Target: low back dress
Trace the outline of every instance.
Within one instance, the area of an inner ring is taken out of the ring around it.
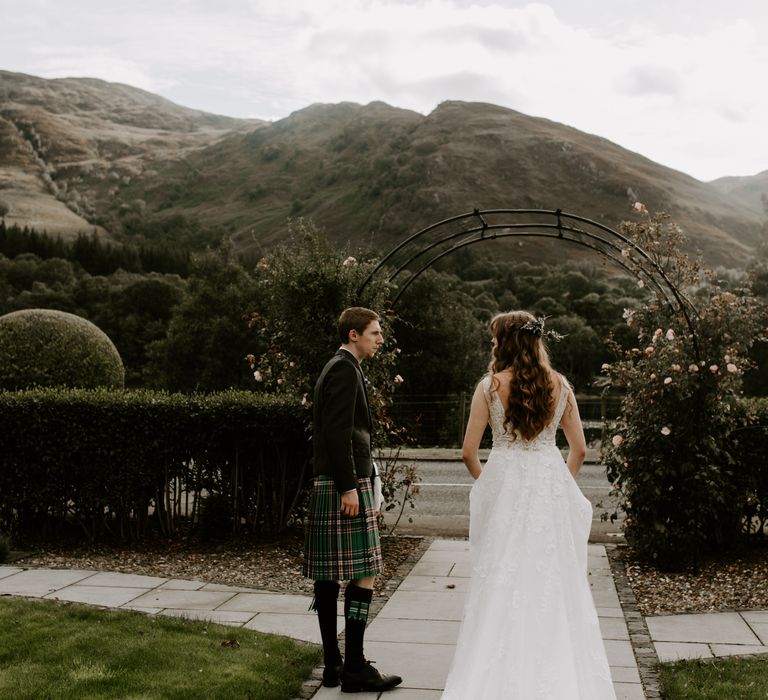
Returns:
[[[455,655],[441,700],[612,700],[616,698],[597,616],[587,577],[587,547],[593,508],[576,483],[554,441],[571,389],[564,377],[558,375],[561,387],[553,418],[536,437],[526,442],[504,427],[505,409],[488,376],[481,381],[489,412],[494,444],[484,468],[470,491],[470,523],[471,579]]]

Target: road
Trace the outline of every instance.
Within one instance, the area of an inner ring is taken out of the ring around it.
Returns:
[[[421,480],[420,491],[415,500],[415,509],[406,508],[396,531],[400,534],[438,535],[453,537],[468,537],[469,519],[469,491],[473,481],[462,462],[457,460],[431,460],[407,459],[407,463],[416,463]],[[604,465],[590,463],[583,466],[577,478],[577,483],[593,505],[594,515],[590,540],[596,542],[614,542],[621,539],[619,523],[601,522],[600,514],[606,511],[612,512],[616,501],[610,495],[611,487],[606,478]],[[385,522],[392,524],[396,516],[396,510],[385,514]],[[408,522],[409,516],[413,522]]]

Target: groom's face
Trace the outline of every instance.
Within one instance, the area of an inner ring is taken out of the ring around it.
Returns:
[[[373,357],[384,341],[381,327],[379,321],[372,321],[361,334],[353,330],[350,334],[350,338],[355,344],[358,356],[362,359],[369,359]]]

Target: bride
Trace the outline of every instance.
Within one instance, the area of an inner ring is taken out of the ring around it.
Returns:
[[[493,349],[490,371],[475,390],[463,447],[463,460],[476,481],[470,493],[471,580],[457,647],[441,700],[616,700],[587,575],[587,545],[593,510],[574,480],[586,454],[585,438],[573,393],[566,379],[551,368],[544,340],[543,320],[521,310],[496,316],[491,323]],[[484,467],[476,454],[486,427],[490,422],[494,446]],[[561,425],[570,448],[566,465],[555,443],[557,425]]]

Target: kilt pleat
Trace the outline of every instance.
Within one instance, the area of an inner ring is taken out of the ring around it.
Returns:
[[[349,580],[362,578],[383,572],[383,564],[378,526],[373,503],[373,492],[370,478],[358,479],[358,494],[360,501],[360,513],[353,518],[340,514],[341,498],[337,491],[333,478],[328,476],[316,476],[311,497],[304,553],[303,575],[314,580]]]

